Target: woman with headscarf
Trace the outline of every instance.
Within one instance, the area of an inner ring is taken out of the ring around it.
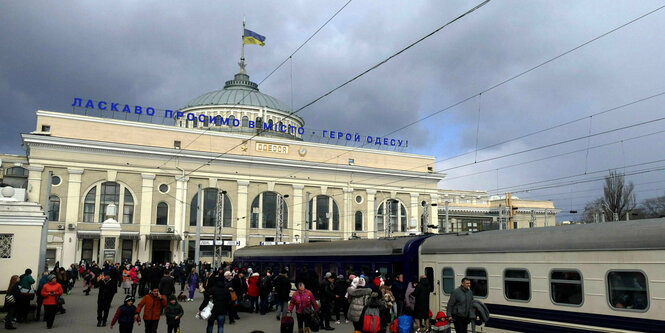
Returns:
[[[351,281],[351,286],[347,289],[347,293],[349,302],[349,307],[347,315],[349,319],[353,322],[354,330],[359,333],[362,329],[361,314],[365,306],[372,291],[364,285],[366,285],[364,278],[356,277]]]
[[[48,283],[42,287],[41,294],[44,298],[43,302],[44,308],[44,318],[47,324],[47,329],[52,329],[54,320],[57,310],[58,306],[57,298],[63,294],[63,290],[61,285],[57,283],[55,275],[48,275]]]

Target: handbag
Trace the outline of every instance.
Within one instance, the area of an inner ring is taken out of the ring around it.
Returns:
[[[202,319],[206,320],[210,317],[212,313],[212,309],[214,305],[212,301],[213,300],[210,300],[205,308],[202,310],[200,315]]]
[[[5,297],[5,305],[13,305],[16,301],[13,295],[9,294],[8,293]]]
[[[65,299],[63,297],[59,296],[57,298],[56,296],[56,301],[57,305],[64,305],[65,303]]]
[[[199,291],[200,293],[204,293],[205,291],[205,287],[204,289],[203,283],[199,283]]]

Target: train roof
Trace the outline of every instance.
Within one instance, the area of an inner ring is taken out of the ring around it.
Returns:
[[[425,240],[421,247],[421,254],[485,253],[520,252],[599,251],[665,249],[665,218],[654,219],[587,224],[532,228],[527,229],[487,231],[469,234],[450,234],[433,236]]]
[[[238,259],[245,257],[263,257],[268,256],[272,257],[311,256],[366,256],[389,255],[401,255],[409,242],[418,239],[423,238],[423,236],[415,236],[413,237],[402,237],[386,239],[363,239],[295,244],[263,246],[252,246],[239,249],[234,253],[234,258]]]

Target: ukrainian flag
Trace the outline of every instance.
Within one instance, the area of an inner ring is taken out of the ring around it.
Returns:
[[[261,46],[264,46],[265,37],[258,34],[250,30],[246,29],[244,29],[243,39],[243,43],[246,44],[257,44]]]

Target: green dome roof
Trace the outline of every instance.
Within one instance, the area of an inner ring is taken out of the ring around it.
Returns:
[[[266,107],[286,112],[291,112],[290,108],[284,103],[273,97],[259,92],[258,85],[249,80],[249,75],[242,73],[237,73],[233,80],[226,81],[224,88],[206,93],[194,99],[187,103],[184,109],[192,107],[218,105],[240,105],[262,107]]]

